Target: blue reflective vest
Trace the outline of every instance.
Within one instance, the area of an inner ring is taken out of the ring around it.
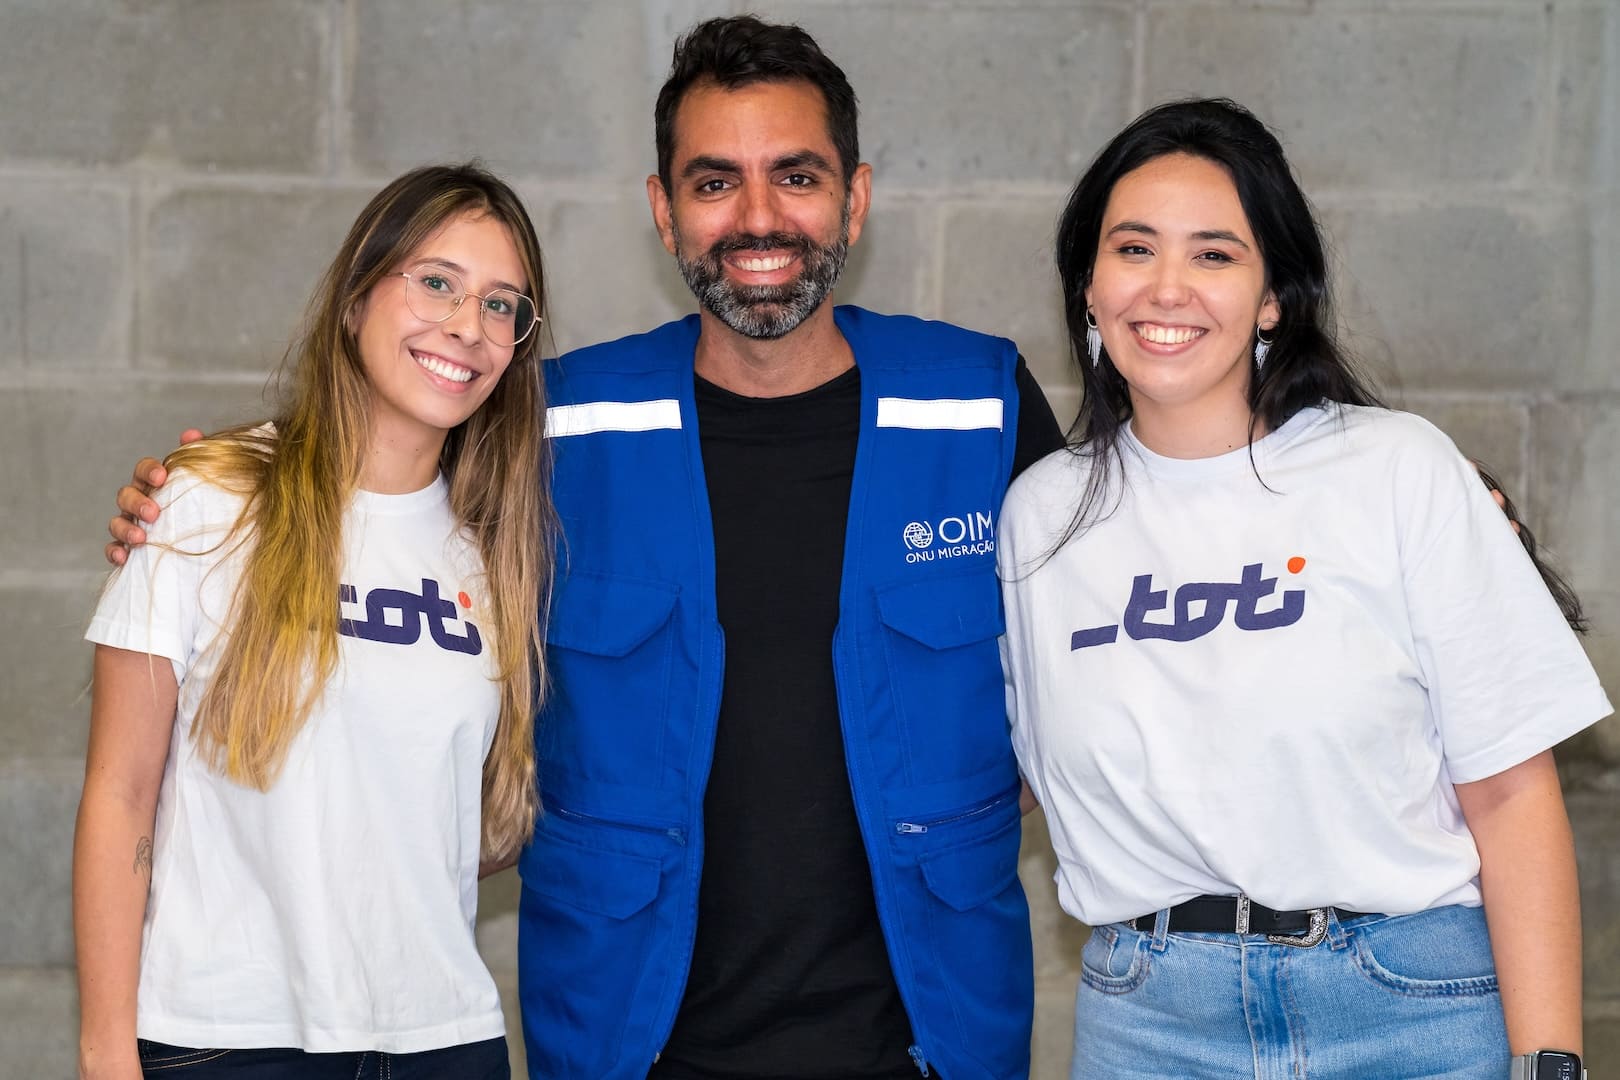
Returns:
[[[551,684],[536,730],[544,812],[521,862],[520,996],[530,1076],[560,1080],[642,1080],[671,1031],[690,966],[703,850],[703,803],[720,703],[726,644],[716,616],[713,538],[696,421],[693,363],[700,322],[695,315],[644,334],[566,354],[547,370],[554,494],[564,533],[546,633]],[[913,1059],[952,1080],[1026,1077],[1033,1006],[1032,954],[1027,905],[1017,876],[1019,779],[1008,736],[997,638],[1004,626],[994,556],[994,522],[1013,462],[1018,410],[1013,344],[946,325],[840,307],[834,316],[861,369],[862,404],[833,659],[848,771],[892,968],[914,1032]]]

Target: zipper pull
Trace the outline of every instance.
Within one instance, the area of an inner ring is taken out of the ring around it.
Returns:
[[[928,832],[928,826],[906,822],[899,822],[896,826],[896,832],[901,835],[914,834],[920,834]]]
[[[908,1054],[911,1058],[923,1077],[930,1077],[930,1072],[928,1064],[924,1057],[921,1047],[917,1045],[912,1045],[908,1050]]]

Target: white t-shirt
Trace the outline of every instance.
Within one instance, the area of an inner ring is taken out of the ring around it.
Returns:
[[[1008,492],[997,533],[1007,615],[1004,651],[1013,739],[1024,772],[1047,812],[1063,909],[1093,926],[1142,915],[1199,895],[1243,893],[1278,910],[1335,905],[1368,912],[1407,913],[1446,904],[1479,905],[1477,853],[1452,785],[1482,779],[1528,759],[1612,711],[1595,674],[1514,534],[1471,466],[1437,428],[1412,415],[1367,408],[1308,409],[1253,446],[1210,459],[1180,460],[1157,456],[1127,432],[1120,442],[1124,486],[1115,512],[1043,560],[1072,519],[1091,461],[1059,450],[1027,470]]]
[[[476,951],[474,936],[479,858],[482,766],[497,726],[499,694],[476,550],[456,530],[443,479],[416,493],[388,496],[359,492],[345,516],[339,668],[268,793],[241,786],[211,771],[199,758],[189,728],[218,659],[212,646],[228,613],[243,555],[185,555],[214,547],[237,516],[242,500],[181,471],[157,494],[164,511],[102,598],[87,635],[92,642],[169,658],[179,684],[178,708],[160,792],[138,988],[137,1034],[156,1041],[198,1047],[297,1047],[313,1052],[370,1050],[409,1053],[499,1037],[505,1032],[497,989]]]

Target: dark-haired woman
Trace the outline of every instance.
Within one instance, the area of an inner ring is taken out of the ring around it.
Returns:
[[[1225,101],[1165,105],[1140,117],[1105,149],[1076,187],[1059,229],[1058,258],[1085,393],[1074,444],[1029,469],[1008,494],[997,537],[1007,604],[1006,652],[1014,737],[1024,770],[1049,817],[1063,908],[1096,928],[1083,953],[1074,1067],[1075,1077],[1504,1077],[1511,1055],[1581,1050],[1579,917],[1572,841],[1549,748],[1611,710],[1556,601],[1467,461],[1423,419],[1381,408],[1333,344],[1321,238],[1276,140],[1251,114]]]

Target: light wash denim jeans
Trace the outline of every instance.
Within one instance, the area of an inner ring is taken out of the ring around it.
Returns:
[[[1452,906],[1405,916],[1368,915],[1341,923],[1330,913],[1327,938],[1310,948],[1269,943],[1262,934],[1165,933],[1166,913],[1160,912],[1154,932],[1138,932],[1123,923],[1096,928],[1083,950],[1071,1078],[1186,1080],[1248,1078],[1255,1080],[1506,1080],[1511,1062],[1483,909]]]

